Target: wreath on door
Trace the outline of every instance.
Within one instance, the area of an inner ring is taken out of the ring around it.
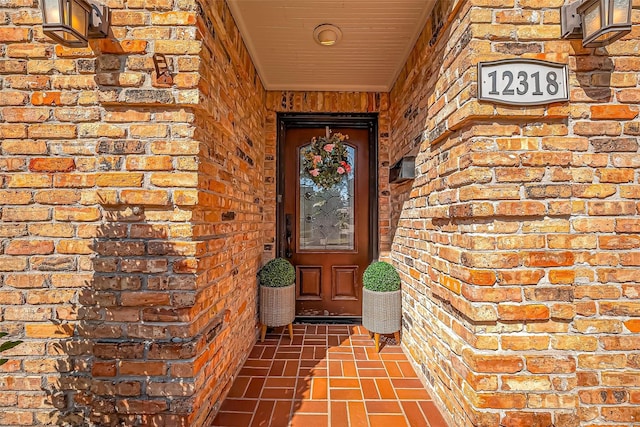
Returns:
[[[334,133],[325,137],[313,137],[309,145],[302,151],[303,159],[303,168],[304,176],[312,180],[317,185],[325,189],[330,189],[341,182],[351,173],[352,167],[349,162],[347,148],[344,141],[349,139],[349,136],[339,133]]]

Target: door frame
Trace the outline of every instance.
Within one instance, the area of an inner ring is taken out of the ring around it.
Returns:
[[[277,118],[276,199],[276,256],[283,257],[286,249],[285,240],[286,242],[284,219],[284,177],[286,172],[284,162],[284,141],[286,129],[293,128],[316,127],[320,128],[325,126],[336,127],[349,127],[369,130],[369,237],[369,247],[368,254],[370,262],[379,257],[379,226],[378,169],[378,114],[314,114],[292,113],[278,113]]]

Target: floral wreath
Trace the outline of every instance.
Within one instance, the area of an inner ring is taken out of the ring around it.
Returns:
[[[352,168],[348,161],[348,155],[347,148],[343,141],[350,139],[348,135],[344,135],[340,133],[335,133],[330,136],[324,137],[313,137],[309,146],[302,151],[304,176],[311,179],[315,184],[325,189],[329,189],[342,181],[351,172]]]

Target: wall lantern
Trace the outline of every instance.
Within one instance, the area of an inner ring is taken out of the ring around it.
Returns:
[[[632,0],[579,0],[561,7],[561,24],[562,38],[568,39],[583,38],[583,47],[601,47],[612,43],[627,34],[631,31],[631,14]]]
[[[45,34],[57,42],[70,47],[87,47],[89,38],[104,38],[108,36],[109,22],[109,10],[106,6],[83,0],[42,0],[43,18],[44,18],[43,29]]]

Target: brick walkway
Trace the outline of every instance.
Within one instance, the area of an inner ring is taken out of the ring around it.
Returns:
[[[373,341],[362,326],[308,325],[294,325],[294,341],[290,342],[287,332],[280,328],[268,334],[265,342],[256,344],[234,384],[215,421],[213,426],[310,427],[374,427],[378,426],[391,427],[414,426],[443,427],[447,425],[398,345],[386,345],[376,354]]]

